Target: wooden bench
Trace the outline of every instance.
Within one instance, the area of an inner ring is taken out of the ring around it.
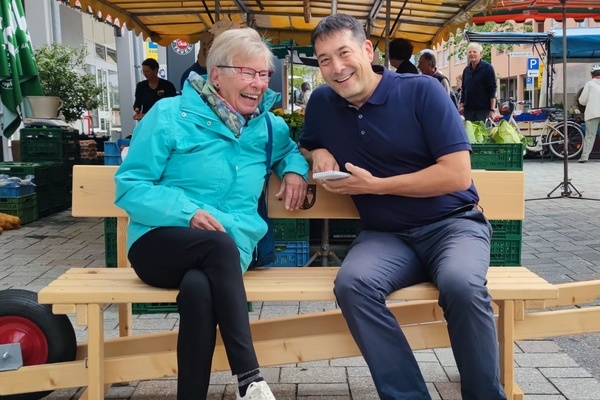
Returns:
[[[78,324],[87,326],[88,341],[79,345],[77,359],[72,362],[28,367],[0,374],[0,395],[27,391],[86,386],[89,399],[103,399],[106,388],[113,383],[156,378],[176,375],[176,331],[139,335],[132,335],[131,302],[174,302],[178,291],[154,288],[142,283],[128,266],[125,249],[127,214],[113,204],[115,188],[113,178],[116,166],[75,166],[73,178],[73,215],[79,217],[117,217],[117,261],[119,268],[72,268],[39,292],[39,302],[53,305],[53,312],[60,314],[75,314]],[[564,299],[559,289],[523,267],[491,267],[488,274],[488,286],[496,306],[499,335],[501,380],[510,399],[522,399],[523,395],[514,382],[513,345],[515,340],[552,336],[547,333],[574,334],[573,325],[556,326],[563,320],[543,313],[527,313],[526,308],[573,304],[576,300],[593,301],[600,291],[598,282],[581,292],[579,287],[567,288]],[[340,312],[336,311],[252,321],[253,338],[261,366],[284,364],[356,356],[360,355]],[[334,300],[332,289],[337,267],[300,268],[274,268],[249,271],[244,279],[249,301],[313,301]],[[423,283],[395,292],[389,296],[389,300],[411,300],[404,302],[391,302],[390,307],[403,328],[414,350],[450,346],[442,311],[437,304],[438,292],[433,284]],[[523,172],[473,171],[473,177],[481,197],[481,205],[488,219],[520,220],[524,219],[524,176]],[[268,204],[270,216],[276,218],[357,218],[356,211],[349,197],[329,193],[316,185],[314,206],[307,210],[287,212],[279,199],[271,197]],[[121,338],[104,339],[104,307],[111,303],[119,304]],[[581,317],[563,316],[565,323],[578,319],[577,332],[600,331],[600,317],[588,322],[589,313]],[[213,365],[214,370],[229,370],[223,346],[220,341],[216,348]],[[279,182],[274,177],[270,186],[278,188]]]

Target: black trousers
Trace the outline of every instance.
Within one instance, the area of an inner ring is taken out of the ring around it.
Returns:
[[[216,327],[218,323],[232,373],[237,374],[259,368],[252,342],[247,307],[247,300],[243,283],[238,249],[231,237],[225,233],[187,228],[170,227],[153,229],[134,243],[129,252],[129,259],[137,275],[147,284],[163,288],[180,288],[177,300],[180,322],[177,350],[178,366],[178,400],[192,400],[206,399],[216,338]]]

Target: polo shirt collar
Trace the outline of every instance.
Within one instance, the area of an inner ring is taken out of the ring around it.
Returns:
[[[373,65],[372,68],[374,72],[382,76],[382,78],[378,84],[375,90],[369,98],[365,103],[369,103],[375,105],[383,105],[390,91],[393,86],[393,82],[394,78],[397,74],[384,67],[380,65]]]

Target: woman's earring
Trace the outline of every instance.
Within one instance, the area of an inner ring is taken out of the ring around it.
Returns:
[[[217,83],[215,86],[215,89],[218,93],[220,91],[220,87]]]

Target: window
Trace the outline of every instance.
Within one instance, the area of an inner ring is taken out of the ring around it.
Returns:
[[[116,65],[117,61],[117,54],[116,50],[110,49],[107,48],[106,51],[108,61],[111,61],[115,63]]]
[[[119,90],[117,73],[114,71],[108,71],[108,87],[110,103],[110,108],[114,110],[116,109],[120,109],[119,94]]]
[[[103,46],[99,44],[95,44],[95,52],[97,57],[103,60],[106,60],[106,48]]]

